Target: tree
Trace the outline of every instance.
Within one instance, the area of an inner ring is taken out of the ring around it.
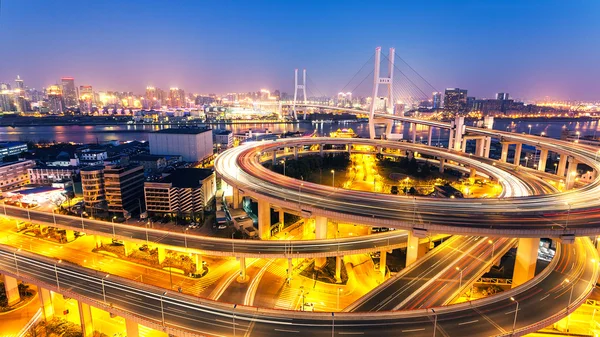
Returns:
[[[417,191],[416,191],[415,187],[410,187],[409,191],[407,192],[411,195],[416,195]]]
[[[399,190],[398,186],[395,185],[391,187],[391,192],[390,190],[391,194],[392,194],[396,195],[399,194]]]

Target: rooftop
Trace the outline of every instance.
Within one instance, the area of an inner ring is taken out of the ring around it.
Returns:
[[[138,154],[140,155],[136,155],[130,158],[130,161],[155,161],[162,158],[167,158],[163,155],[159,155],[145,154]]]
[[[190,135],[199,134],[212,130],[209,128],[168,128],[170,129],[165,129],[154,132],[154,133],[169,134],[188,134]]]
[[[212,169],[188,168],[175,169],[171,174],[159,181],[162,183],[171,183],[173,187],[188,188],[199,187],[202,185],[202,181],[214,173]]]
[[[0,142],[0,148],[6,148],[18,146],[26,145],[26,143],[20,142],[11,141],[7,141],[5,142]]]

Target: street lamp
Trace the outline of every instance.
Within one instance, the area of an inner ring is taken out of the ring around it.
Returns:
[[[434,315],[434,326],[433,337],[435,337],[437,328],[437,314],[433,308],[431,310]]]
[[[579,140],[580,134],[580,132],[578,131],[576,132],[577,138],[577,140]]]
[[[56,282],[57,286],[57,287],[60,291],[60,285],[58,277],[57,264],[59,263],[63,262],[61,261],[63,260],[58,260],[58,263],[54,265]]]
[[[163,327],[165,326],[165,322],[164,311],[163,297],[167,294],[166,290],[160,297],[161,311],[162,323]]]
[[[564,203],[568,206],[567,218],[566,216],[565,230],[569,229],[568,228],[569,219],[571,208],[571,204],[567,202]],[[567,281],[568,283],[568,280]]]
[[[519,307],[519,303],[518,301],[513,298],[515,297],[510,297],[510,300],[516,303],[516,307],[515,312],[513,323],[512,334],[510,334],[514,336],[516,325],[517,318]]]
[[[556,175],[557,173],[557,165],[559,164],[555,163],[554,164],[555,170],[554,174]]]
[[[115,227],[115,219],[117,218],[116,215],[112,217],[112,221],[113,233],[113,238],[117,237],[116,236]]]
[[[494,257],[495,243],[496,242],[490,239],[489,241],[488,239],[488,243],[492,245],[492,254],[491,258],[493,259]]]
[[[459,267],[455,267],[456,270],[460,272],[459,285],[459,292],[462,287],[462,280],[463,270],[460,268]]]
[[[331,171],[332,175],[332,187],[336,188],[335,187],[335,170],[332,169]]]
[[[532,125],[528,125],[529,131],[529,135],[531,135],[531,133]]]
[[[17,260],[16,252],[21,250],[21,248],[18,248],[17,250],[13,252],[14,256],[14,259],[16,271],[17,276],[19,276],[19,272]]]
[[[301,202],[301,189],[304,185],[304,183],[301,183],[298,188],[298,202],[300,208]]]
[[[286,161],[284,158],[281,162],[283,165],[283,173],[285,177],[286,175]]]
[[[235,317],[235,310],[237,306],[237,304],[234,304],[233,311],[233,333],[234,337],[236,336]]]
[[[571,289],[570,293],[569,298],[566,309],[567,314],[566,329],[568,333],[569,329],[569,307],[571,303],[575,283],[572,283]],[[570,280],[569,279],[565,279],[564,283],[569,284],[570,282]]]
[[[110,274],[106,274],[101,280],[102,287],[103,299],[104,302],[107,303],[106,301],[105,284],[104,280],[110,276]]]
[[[184,242],[186,250],[187,250],[188,247],[187,242],[187,233],[189,229],[189,227],[186,227],[184,233]]]

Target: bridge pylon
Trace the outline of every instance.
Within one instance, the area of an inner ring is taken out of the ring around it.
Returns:
[[[302,84],[299,84],[298,79],[299,81],[298,74],[298,69],[295,69],[295,79],[294,100],[292,106],[292,112],[294,120],[297,120],[296,106],[298,95],[299,90],[302,90],[303,99],[302,103],[306,104],[307,100],[306,87],[306,69],[303,69],[302,80]],[[306,111],[304,114],[304,121],[306,118]]]
[[[389,48],[389,54],[388,77],[380,77],[381,55],[381,47],[377,47],[375,51],[374,78],[373,91],[369,116],[369,131],[371,140],[375,138],[375,123],[379,123],[374,116],[377,103],[379,96],[379,85],[387,85],[387,95],[388,103],[386,107],[386,113],[393,113],[394,109],[393,86],[393,76],[395,53],[395,48]],[[385,133],[387,137],[391,132],[391,123],[384,121],[380,121],[387,124]]]

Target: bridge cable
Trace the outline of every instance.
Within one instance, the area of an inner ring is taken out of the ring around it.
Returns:
[[[407,65],[409,69],[410,69],[421,78],[424,82],[437,92],[439,92],[439,90],[432,85],[411,66],[402,58],[398,55],[400,54],[395,54],[395,56],[399,59],[405,64]]]
[[[369,62],[371,62],[374,57],[374,52],[371,56],[363,65],[354,75],[348,82],[341,90],[341,92],[344,92],[345,90],[356,77],[364,68]],[[372,70],[371,74],[373,72]],[[362,84],[362,81],[361,82]]]
[[[372,75],[373,75],[374,71],[373,69],[369,74],[366,75],[360,83],[358,83],[358,85],[352,90],[349,92],[354,92],[366,79]]]
[[[407,75],[394,64],[394,68],[401,74],[423,95],[422,97],[426,98],[430,97],[422,91]],[[386,55],[382,54],[382,55],[389,63],[389,59]]]

